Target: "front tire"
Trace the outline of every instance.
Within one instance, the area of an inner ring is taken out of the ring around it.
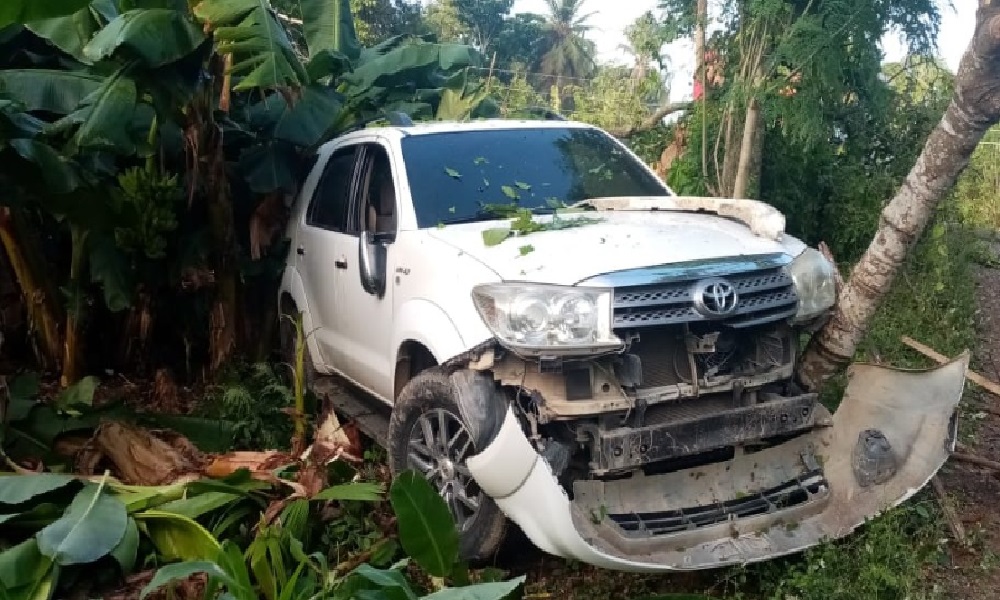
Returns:
[[[497,437],[505,415],[506,400],[496,387],[492,378],[474,371],[458,371],[449,375],[437,366],[420,373],[405,385],[394,406],[388,429],[390,466],[393,476],[410,469],[422,473],[446,501],[459,533],[461,558],[471,562],[486,561],[496,554],[506,535],[507,520],[494,501],[479,488],[465,465],[465,460],[483,449]]]

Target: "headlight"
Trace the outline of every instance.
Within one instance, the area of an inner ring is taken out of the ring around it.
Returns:
[[[517,352],[532,354],[552,353],[557,354],[590,354],[621,349],[622,341],[611,331],[612,303],[612,292],[607,289],[517,283],[482,284],[473,288],[472,297],[480,316],[496,338],[505,346]]]
[[[793,280],[799,302],[799,307],[794,321],[798,323],[808,321],[819,316],[832,307],[836,301],[835,266],[817,250],[812,248],[808,248],[788,265],[788,271]]]

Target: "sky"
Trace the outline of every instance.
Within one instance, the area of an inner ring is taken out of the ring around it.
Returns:
[[[626,62],[628,58],[618,47],[625,42],[624,31],[627,26],[647,10],[656,10],[657,0],[586,0],[583,11],[595,13],[589,22],[594,26],[590,36],[596,43],[600,60],[615,60]],[[942,27],[939,38],[939,53],[952,70],[957,70],[958,64],[972,35],[977,2],[973,0],[939,0],[942,14]],[[671,88],[671,101],[689,100],[692,92],[693,53],[691,42],[676,42],[665,48],[665,55],[670,58],[670,67],[673,77]],[[897,36],[888,36],[883,42],[887,62],[903,58],[904,49]],[[545,0],[515,0],[514,11],[547,14]]]

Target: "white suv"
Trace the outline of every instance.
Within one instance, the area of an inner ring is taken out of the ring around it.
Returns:
[[[596,127],[559,120],[441,123],[361,129],[324,144],[294,208],[288,233],[292,248],[279,292],[282,310],[302,314],[311,373],[348,380],[351,402],[337,406],[389,413],[387,428],[367,427],[388,449],[393,473],[416,468],[434,484],[453,510],[465,559],[486,559],[498,548],[511,521],[546,552],[611,568],[631,570],[695,569],[767,559],[847,534],[867,518],[915,493],[937,471],[954,441],[953,413],[962,390],[966,357],[940,369],[919,373],[856,365],[845,398],[834,416],[792,380],[801,333],[821,323],[835,301],[834,267],[819,253],[784,232],[784,217],[770,206],[756,201],[678,197],[623,145]],[[285,327],[285,349],[294,343]]]

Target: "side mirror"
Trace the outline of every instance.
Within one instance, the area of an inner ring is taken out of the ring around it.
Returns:
[[[370,231],[361,231],[359,238],[359,269],[362,286],[365,291],[380,298],[384,297],[386,285],[386,246],[374,237]]]

